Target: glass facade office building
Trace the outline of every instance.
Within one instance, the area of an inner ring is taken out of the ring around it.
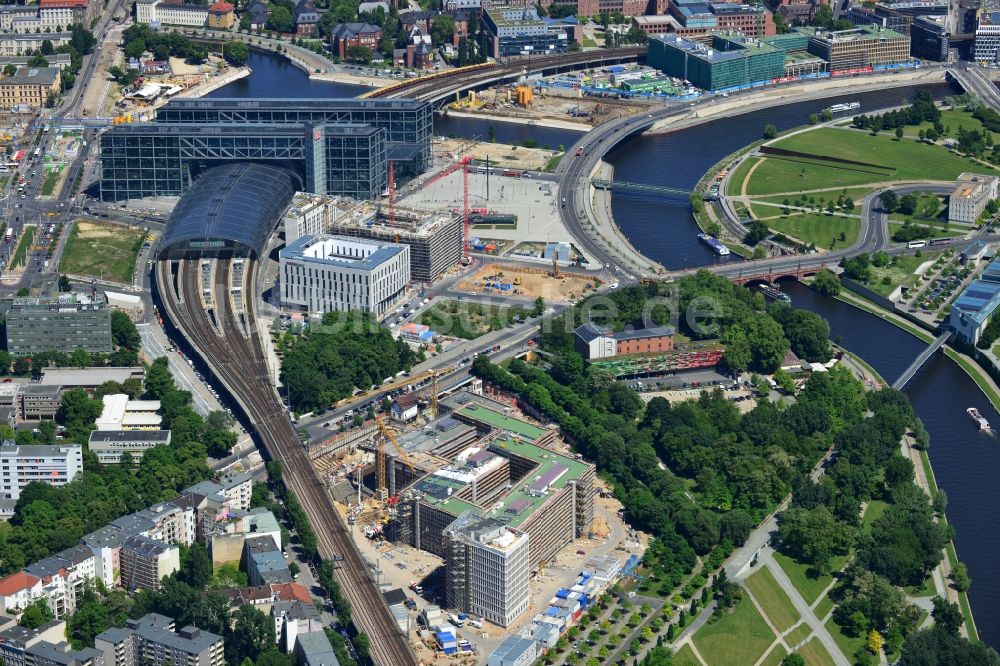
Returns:
[[[177,99],[160,109],[153,123],[115,126],[101,136],[102,160],[101,198],[108,201],[163,195],[178,195],[186,191],[199,171],[226,163],[241,162],[268,163],[296,170],[303,178],[306,190],[319,194],[337,194],[363,199],[376,198],[388,185],[388,162],[393,160],[396,177],[403,181],[429,168],[433,113],[429,104],[410,100],[277,100]]]

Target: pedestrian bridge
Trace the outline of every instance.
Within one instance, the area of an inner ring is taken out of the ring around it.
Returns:
[[[900,390],[906,385],[926,362],[953,334],[952,330],[947,330],[936,339],[925,349],[920,354],[900,376],[892,385],[893,389]]]
[[[616,181],[601,179],[592,179],[591,182],[595,188],[604,190],[621,191],[644,192],[684,198],[688,199],[692,193],[691,191],[674,188],[646,184],[621,181]]]

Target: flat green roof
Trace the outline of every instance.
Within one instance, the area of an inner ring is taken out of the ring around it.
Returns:
[[[520,420],[473,403],[467,405],[455,413],[497,429],[513,432],[534,441],[545,434],[546,430]]]
[[[497,509],[487,512],[470,502],[457,497],[457,493],[467,485],[460,481],[432,473],[417,482],[414,487],[424,495],[424,502],[458,516],[468,510],[501,520],[513,527],[518,527],[530,517],[551,495],[553,491],[561,490],[572,481],[578,479],[589,470],[590,465],[579,460],[537,446],[517,436],[496,438],[492,445],[539,464],[505,496]],[[534,493],[531,488],[537,484],[544,487]],[[558,478],[547,479],[548,475]]]
[[[504,520],[512,527],[517,527],[521,524],[550,497],[551,491],[562,489],[572,481],[581,477],[588,470],[589,465],[573,458],[536,446],[517,438],[499,438],[493,441],[494,445],[540,464],[533,472],[519,482],[504,499],[500,507],[486,514],[490,517]],[[558,466],[566,469],[557,479],[548,484],[549,492],[539,495],[531,493],[531,488],[539,478],[543,479],[551,472]]]

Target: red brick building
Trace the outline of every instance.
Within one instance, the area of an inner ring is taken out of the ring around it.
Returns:
[[[674,331],[668,327],[661,327],[618,332],[602,328],[590,321],[574,331],[574,342],[576,350],[588,360],[600,359],[631,354],[654,354],[670,352],[674,349]]]
[[[336,26],[331,33],[330,40],[333,51],[341,58],[345,58],[350,47],[359,45],[368,47],[374,51],[382,37],[382,30],[377,26],[365,23],[343,23]]]

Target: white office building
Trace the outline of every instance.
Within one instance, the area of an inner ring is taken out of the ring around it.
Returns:
[[[958,178],[955,186],[949,198],[948,217],[950,222],[958,222],[970,224],[976,223],[990,201],[997,198],[998,192],[998,177],[969,173],[963,173]]]
[[[303,192],[297,192],[293,197],[292,201],[283,218],[283,224],[286,246],[291,244],[303,236],[323,234],[327,229],[343,215],[343,211],[337,206],[335,198]]]
[[[10,500],[18,500],[21,489],[34,480],[56,486],[62,486],[73,480],[83,469],[82,456],[82,449],[80,445],[19,445],[7,440],[0,447],[0,475],[2,475],[2,487],[0,497]]]
[[[196,27],[202,27],[206,25],[208,14],[208,5],[184,4],[168,2],[161,0],[137,0],[136,5],[136,12],[137,22],[156,26],[160,24]]]
[[[388,311],[402,297],[410,276],[410,248],[406,245],[343,236],[321,235],[302,236],[279,252],[282,305],[301,308],[311,313],[323,313],[333,311],[368,311],[380,316]]]
[[[498,520],[481,516],[468,510],[446,528],[448,543],[446,600],[449,607],[455,607],[503,627],[510,626],[528,608],[530,600],[530,587],[529,538],[527,533],[508,527]]]

